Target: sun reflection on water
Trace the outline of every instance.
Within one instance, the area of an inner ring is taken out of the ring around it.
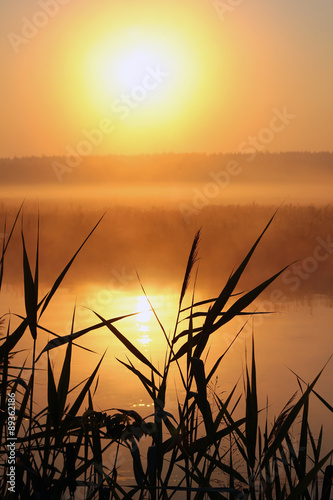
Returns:
[[[137,340],[145,347],[153,340],[149,335],[150,328],[147,323],[151,320],[152,312],[148,301],[145,296],[141,296],[137,298],[137,303],[136,310],[139,314],[136,317],[137,321],[136,326],[139,332],[142,332]]]
[[[154,402],[152,402],[149,404],[145,403],[144,404],[142,398],[141,400],[140,398],[139,403],[135,403],[131,404],[131,407],[142,407],[140,408],[145,407],[147,408],[154,407]]]

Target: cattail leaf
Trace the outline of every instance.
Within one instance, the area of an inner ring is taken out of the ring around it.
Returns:
[[[281,493],[281,487],[280,474],[277,459],[275,452],[272,458],[272,466],[274,477],[275,497],[276,499],[280,499]]]
[[[76,483],[75,479],[71,479],[75,474],[75,464],[77,456],[75,452],[75,448],[73,443],[68,443],[65,447],[65,469],[68,480],[68,488],[73,496],[76,490]]]
[[[101,469],[103,465],[102,456],[102,450],[100,433],[93,423],[90,427],[90,431],[92,435],[92,439],[91,448],[93,453],[94,461],[94,470],[96,477],[97,475],[97,480],[98,484],[102,484],[102,478]],[[92,398],[90,388],[88,394],[88,410],[94,415],[94,410]],[[96,467],[97,463],[100,467],[98,468]]]
[[[22,203],[17,213],[13,223],[7,240],[6,239],[6,222],[5,220],[4,227],[4,236],[2,250],[0,258],[0,290],[1,290],[4,268],[4,260],[5,256],[8,246],[13,234],[14,229],[16,225],[23,206],[23,203]]]
[[[252,336],[252,357],[251,378],[251,382],[249,376],[248,370],[246,367],[246,380],[247,384],[246,397],[246,421],[245,430],[248,459],[249,466],[253,470],[255,466],[256,454],[257,427],[258,423],[258,407],[257,400],[256,377],[255,359],[254,350],[254,340]]]
[[[39,214],[38,212],[37,231],[36,252],[35,269],[34,284],[35,288],[36,302],[36,315],[37,317],[38,304],[37,306],[38,298],[39,277],[39,244],[40,240],[39,236],[40,232],[40,225]]]
[[[60,346],[64,345],[90,332],[101,328],[105,326],[105,322],[109,324],[113,323],[132,316],[139,313],[133,313],[131,314],[125,315],[115,318],[109,320],[105,320],[101,323],[96,324],[79,331],[62,337],[58,336],[50,341],[48,343],[45,347],[41,352],[35,361],[37,362],[43,353],[53,349]],[[89,351],[92,352],[95,352],[81,346],[77,346]],[[73,345],[77,345],[74,343],[73,341]]]
[[[133,461],[133,468],[135,479],[137,484],[140,488],[144,486],[145,480],[145,476],[142,465],[139,449],[134,439],[133,438],[132,443],[130,450]]]
[[[306,399],[303,408],[302,422],[301,429],[301,433],[299,443],[298,462],[299,462],[301,477],[298,477],[300,481],[305,475],[306,470],[307,450],[308,433],[307,432],[308,423],[309,403],[309,399]]]
[[[46,297],[44,304],[40,313],[40,317],[43,314],[49,303],[56,292],[60,285],[73,263],[79,253],[90,237],[96,229],[102,220],[105,215],[104,213],[85,239],[79,248],[60,274],[55,281],[50,291]]]
[[[215,331],[231,320],[238,315],[256,299],[266,288],[284,272],[289,266],[286,266],[280,271],[264,282],[249,292],[244,295],[236,301],[214,325],[210,325],[205,323],[202,332],[196,336],[199,337],[196,349],[193,356],[200,357],[207,343],[209,336]]]
[[[265,281],[256,287],[252,290],[241,297],[227,310],[220,320],[215,323],[214,326],[213,331],[225,324],[238,315],[247,307],[256,300],[261,293],[274,281],[290,266],[288,265],[281,270],[270,278]]]
[[[104,358],[105,354],[105,351],[102,357],[93,372],[88,379],[77,398],[71,407],[66,416],[65,420],[66,422],[70,421],[73,417],[75,417],[81,406],[86,395],[92,384],[95,377]]]
[[[59,424],[59,419],[60,415],[59,408],[57,392],[53,373],[49,357],[48,355],[48,406],[51,419],[55,429],[57,431]]]
[[[11,352],[22,337],[29,323],[27,318],[25,318],[22,322],[12,334],[8,336],[1,346],[0,347],[0,361],[1,361]]]
[[[252,256],[255,250],[263,236],[272,222],[277,212],[277,210],[271,218],[260,235],[257,239],[252,247],[240,265],[235,272],[231,275],[222,291],[207,315],[206,321],[205,323],[208,328],[212,326],[216,319],[218,315],[226,304],[238,283],[239,280]]]
[[[194,352],[194,357],[200,357],[207,343],[209,336],[215,331],[241,313],[243,309],[247,307],[280,275],[290,266],[287,266],[264,282],[240,298],[230,307],[216,323],[208,328],[206,324],[203,325],[201,332],[193,337],[192,344],[197,346]],[[189,347],[186,341],[180,348],[172,359],[171,361],[175,361],[187,353]]]
[[[29,379],[28,386],[24,393],[22,401],[20,406],[19,411],[15,425],[15,429],[16,435],[18,435],[23,419],[26,415],[26,411],[28,402],[30,397],[32,385],[32,374]]]
[[[328,408],[330,412],[333,412],[333,406],[328,402],[319,394],[315,391],[313,389],[313,394]],[[303,383],[307,385],[305,381],[295,372],[291,369],[289,368],[290,371],[296,376],[298,380],[302,381]]]
[[[295,487],[290,494],[285,500],[298,500],[303,495],[307,488],[316,476],[319,471],[332,455],[333,451],[332,449],[324,458],[313,467]]]
[[[188,286],[191,274],[193,267],[197,260],[198,251],[198,247],[200,236],[201,229],[199,229],[196,234],[194,238],[194,239],[188,260],[184,278],[181,291],[179,302],[179,308],[180,308]]]
[[[202,414],[207,435],[210,439],[214,439],[215,431],[211,410],[209,403],[207,399],[207,387],[204,369],[204,364],[202,360],[192,357],[191,360],[191,372],[195,379],[197,387],[197,391],[196,402]]]
[[[316,453],[317,459],[318,462],[321,450],[323,434],[323,426],[321,426],[318,440]]]
[[[189,374],[191,362],[192,354],[192,348],[193,328],[193,318],[192,314],[193,314],[194,294],[197,276],[196,272],[195,282],[193,290],[192,299],[192,307],[190,311],[189,321],[188,338],[187,340],[189,348],[187,352],[187,358],[186,362],[187,368],[187,374]]]
[[[102,322],[123,344],[136,358],[147,366],[154,371],[158,376],[163,377],[159,372],[145,356],[122,334],[120,332],[111,322],[106,320],[100,315],[94,311],[96,315]]]
[[[223,403],[220,398],[216,395],[215,395],[219,408],[220,408],[214,422],[215,431],[217,431],[226,412],[229,404],[233,396],[235,391],[238,384],[238,382],[237,382],[228,396],[225,402]]]
[[[151,398],[154,399],[154,395],[151,389],[153,386],[151,381],[146,377],[138,370],[134,368],[133,364],[128,364],[116,358],[118,362],[122,364],[138,377],[148,393]]]
[[[38,302],[36,286],[33,279],[29,261],[26,250],[23,232],[22,230],[21,237],[22,235],[23,255],[23,260],[24,282],[24,295],[26,312],[30,331],[33,339],[37,339],[37,300]]]
[[[62,368],[58,384],[57,395],[58,400],[59,404],[59,410],[61,416],[64,410],[68,393],[70,381],[70,371],[72,351],[72,343],[73,342],[69,341],[66,351],[65,357]]]
[[[301,477],[301,473],[298,460],[297,458],[297,454],[291,439],[291,438],[288,431],[285,437],[285,442],[287,446],[289,454],[289,459],[293,466],[296,473],[297,477]],[[306,492],[307,499],[310,500],[308,492]]]
[[[259,311],[255,310],[257,311],[243,311],[238,313],[237,316],[251,316],[251,317],[255,315],[268,315],[275,314],[275,311]],[[190,330],[186,329],[185,329],[174,337],[172,343],[173,344],[174,344],[180,339],[185,336],[188,336]],[[207,316],[207,315],[206,311],[202,313],[195,313],[192,315],[192,319],[203,316]],[[197,327],[192,329],[192,332],[198,332],[202,331],[202,327]],[[225,312],[221,312],[218,316],[218,317],[222,317],[227,313]],[[190,318],[190,316],[185,317],[187,318],[183,318],[180,322],[191,319]]]
[[[237,480],[241,482],[242,483],[247,484],[247,480],[237,471],[232,467],[229,466],[225,464],[219,459],[214,458],[210,455],[206,453],[203,454],[203,455],[205,459],[209,462],[211,462],[215,469],[216,468],[217,468],[221,470],[232,478]]]
[[[149,483],[150,485],[154,487],[156,480],[155,481],[156,475],[157,454],[157,450],[155,445],[151,445],[153,446],[149,446],[147,453],[147,472]]]
[[[240,335],[247,324],[249,322],[246,322],[240,329],[237,333],[234,338],[229,345],[222,355],[220,356],[214,365],[209,374],[207,377],[207,384],[209,383],[212,377],[216,371],[221,361],[230,349],[238,337]]]
[[[289,466],[289,463],[286,456],[285,451],[282,445],[279,446],[279,451],[284,468],[285,473],[288,483],[289,489],[292,490],[293,488],[293,483],[291,474],[291,470]]]
[[[4,264],[5,248],[6,250],[5,243],[5,237],[3,238],[2,253],[1,251],[0,269],[0,291],[1,289],[3,278],[4,268]],[[6,233],[6,222],[5,220],[3,234],[5,235]]]
[[[4,358],[1,364],[0,363],[2,373],[1,374],[1,386],[0,409],[4,409],[6,405],[8,379],[9,359],[8,352],[7,354]],[[2,436],[2,431],[4,422],[0,417],[0,436]],[[6,338],[8,339],[9,335],[10,327],[10,321],[8,322]]]
[[[278,431],[276,436],[274,440],[267,451],[263,459],[261,464],[261,468],[265,467],[282,442],[287,436],[289,429],[297,417],[299,413],[309,396],[312,390],[322,373],[327,364],[327,362],[323,368],[308,387],[307,389],[292,409]]]
[[[198,452],[204,453],[209,447],[213,445],[219,440],[226,436],[231,435],[238,428],[246,422],[246,418],[242,418],[229,425],[225,428],[215,433],[214,436],[207,436],[197,439],[188,449],[188,454],[191,455]],[[177,458],[177,461],[184,459],[184,455],[183,454]]]

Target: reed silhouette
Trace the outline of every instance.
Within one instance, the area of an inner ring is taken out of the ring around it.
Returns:
[[[286,267],[246,292],[238,292],[237,287],[253,255],[274,218],[274,214],[235,271],[231,273],[218,297],[197,302],[195,298],[196,276],[200,231],[195,234],[186,267],[172,336],[168,336],[151,302],[151,308],[159,324],[166,346],[164,367],[160,369],[131,343],[118,325],[124,319],[136,315],[131,313],[109,319],[95,311],[97,322],[82,330],[75,330],[75,307],[70,334],[63,336],[42,325],[42,318],[82,249],[102,221],[101,217],[54,281],[47,294],[40,298],[39,275],[39,226],[37,230],[34,270],[28,256],[23,226],[21,231],[25,306],[26,315],[17,317],[19,324],[12,331],[11,316],[1,316],[2,327],[7,330],[0,343],[1,389],[0,436],[1,442],[0,466],[1,470],[0,493],[2,498],[45,498],[49,499],[72,498],[100,499],[145,498],[156,499],[183,498],[238,498],[290,500],[320,498],[319,476],[332,451],[322,457],[323,427],[317,437],[312,433],[309,423],[309,404],[310,396],[332,413],[333,407],[314,390],[323,368],[309,385],[296,375],[300,390],[300,396],[286,397],[287,403],[271,424],[268,418],[267,408],[259,408],[258,399],[254,335],[252,341],[250,362],[246,361],[243,377],[244,391],[238,396],[237,385],[222,400],[215,390],[210,396],[207,389],[232,344],[243,330],[238,332],[228,348],[214,360],[213,368],[207,371],[206,354],[210,336],[219,332],[236,317],[243,316],[245,321],[261,311],[248,310],[258,296],[282,274]],[[132,359],[118,360],[142,383],[154,406],[153,416],[144,418],[130,408],[100,412],[93,406],[98,383],[98,372],[106,352],[101,358],[92,373],[77,386],[71,386],[71,366],[73,349],[82,349],[78,339],[106,327],[126,348]],[[178,411],[171,415],[166,406],[171,367],[176,367],[184,399],[178,401]],[[45,388],[47,405],[40,410],[35,402],[37,362],[46,357],[47,377]],[[119,483],[119,449],[127,451],[133,467],[135,483],[126,488]],[[16,366],[15,361],[22,336],[31,336],[32,355],[31,365]],[[10,469],[8,447],[11,442],[8,405],[15,395],[15,452],[14,469]],[[23,207],[21,207],[9,232],[3,241],[0,263],[0,289],[2,284],[6,256]],[[50,358],[50,351],[66,345],[66,351],[57,382]],[[38,354],[37,341],[39,335],[46,332],[53,337]],[[151,441],[146,458],[142,456],[139,445],[144,437]],[[111,448],[115,451],[112,464],[106,457]],[[14,470],[14,487],[8,480],[10,470]],[[239,418],[235,416],[243,403],[244,415]],[[22,376],[25,372],[29,374],[27,383]],[[299,438],[293,439],[299,427]],[[71,394],[79,388],[78,396]]]

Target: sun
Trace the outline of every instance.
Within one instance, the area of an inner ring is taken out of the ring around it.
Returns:
[[[137,322],[140,323],[146,323],[151,320],[152,314],[151,308],[147,299],[145,296],[141,296],[137,298],[137,303],[136,310],[139,314],[136,317]]]
[[[139,111],[142,120],[143,114],[152,107],[155,113],[164,113],[177,104],[180,94],[184,91],[183,87],[191,76],[191,63],[194,68],[194,63],[191,59],[191,55],[183,43],[175,44],[175,40],[171,42],[151,30],[149,34],[146,29],[128,29],[120,35],[115,35],[100,40],[88,53],[86,63],[86,72],[91,97],[99,106],[114,112],[120,107],[127,107],[129,111]],[[123,119],[129,115],[124,113],[119,117]],[[187,94],[189,91],[189,86],[187,86]]]
[[[96,70],[99,74],[99,80],[101,84],[105,86],[105,91],[110,91],[111,88],[115,87],[124,91],[128,91],[135,86],[141,83],[144,75],[147,71],[147,68],[152,68],[158,65],[169,75],[170,70],[174,64],[171,60],[170,55],[161,46],[156,48],[156,44],[146,42],[143,39],[138,45],[127,42],[116,53],[106,46],[105,50],[101,50],[95,62],[97,66]]]
[[[212,140],[204,119],[221,108],[225,114],[231,102],[230,97],[232,79],[228,68],[226,48],[222,53],[217,40],[216,25],[203,7],[191,5],[191,16],[187,6],[180,6],[179,2],[161,3],[149,1],[133,3],[130,17],[126,3],[117,9],[111,8],[102,16],[94,11],[94,20],[85,12],[72,37],[62,42],[61,78],[56,78],[54,86],[56,94],[63,104],[64,113],[62,122],[71,132],[71,139],[76,145],[81,130],[84,137],[87,130],[96,129],[103,123],[109,123],[110,133],[103,130],[103,140],[96,147],[96,154],[116,154],[124,151],[129,154],[171,150],[172,144],[179,143],[182,148],[203,134]],[[208,17],[208,23],[204,22],[203,15]]]

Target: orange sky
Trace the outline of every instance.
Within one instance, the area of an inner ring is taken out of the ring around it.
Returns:
[[[331,25],[333,2],[257,0],[228,1],[180,0],[176,1],[44,0],[35,1],[11,0],[10,4],[2,7],[1,24],[1,59],[5,76],[1,92],[1,157],[63,154],[85,147],[88,154],[178,152],[228,152],[246,149],[255,144],[257,149],[270,151],[291,150],[332,150],[333,80],[332,58],[333,32]]]

